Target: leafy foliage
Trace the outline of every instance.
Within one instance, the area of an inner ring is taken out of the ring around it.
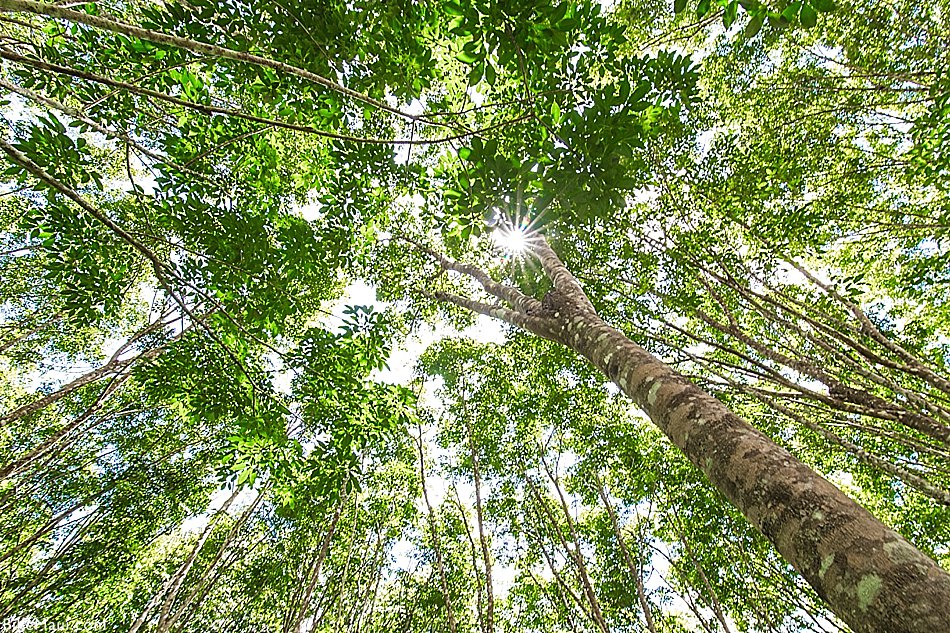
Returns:
[[[480,321],[443,303],[446,296],[486,297],[431,257],[428,244],[534,297],[551,290],[533,257],[499,251],[493,239],[506,230],[544,233],[605,319],[766,432],[947,568],[950,518],[947,248],[950,115],[947,2],[890,1],[626,0],[608,8],[589,0],[286,3],[266,0],[62,4],[0,0],[5,166],[0,180],[0,618],[21,630],[224,631],[810,631],[847,630],[775,550],[604,377],[563,348],[514,330],[498,344],[442,335]],[[395,381],[419,335],[431,336],[440,339],[421,354],[413,376]],[[356,280],[372,284],[382,305],[343,305]]]

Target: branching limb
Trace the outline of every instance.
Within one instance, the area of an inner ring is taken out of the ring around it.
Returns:
[[[38,69],[84,79],[121,90],[181,106],[208,115],[223,115],[259,124],[266,127],[237,136],[194,157],[183,167],[175,167],[184,172],[191,172],[186,168],[196,161],[226,145],[271,128],[280,128],[349,143],[376,145],[437,145],[484,134],[528,120],[532,115],[523,115],[481,128],[443,137],[415,139],[384,138],[355,136],[323,130],[307,125],[291,123],[285,121],[249,114],[235,108],[205,104],[187,100],[157,91],[74,68],[42,61],[7,50],[0,50],[0,57]],[[118,136],[127,142],[132,142],[128,137],[110,131],[105,133],[111,136]],[[46,102],[45,96],[30,97]],[[23,93],[21,88],[8,88]],[[89,123],[83,116],[82,121]]]
[[[187,304],[184,298],[176,293],[170,280],[173,279],[185,285],[189,285],[172,269],[167,266],[154,252],[70,187],[58,180],[20,151],[4,140],[0,139],[0,148],[10,159],[47,186],[65,196],[106,227],[114,234],[131,246],[148,260],[153,270],[156,279],[168,296],[172,298],[193,323],[197,324],[221,347],[231,360],[245,375],[254,390],[258,389],[252,374],[230,348],[213,329],[203,322],[203,318],[196,314]]]
[[[459,296],[453,293],[439,291],[431,294],[436,300],[453,304],[464,309],[498,319],[517,327],[541,334],[545,329],[546,320],[542,317],[532,316],[500,306],[493,305]]]
[[[413,140],[382,138],[364,138],[326,131],[307,125],[296,124],[245,113],[233,108],[194,102],[157,91],[74,68],[45,62],[7,50],[1,50],[0,57],[39,69],[84,79],[143,96],[174,104],[209,115],[221,115],[236,118],[271,127],[291,130],[345,142],[381,145],[430,145],[466,137],[471,134],[462,134],[446,138]],[[471,133],[485,132],[491,130],[480,130]],[[504,125],[513,123],[507,120]]]
[[[103,17],[72,10],[51,4],[29,0],[0,0],[0,12],[23,12],[63,19],[71,22],[84,24],[91,27],[122,34],[161,45],[171,46],[199,54],[251,64],[290,74],[312,82],[360,102],[409,120],[432,125],[443,125],[429,121],[426,117],[408,114],[383,102],[348,88],[313,72],[255,54],[233,50],[222,47],[146,29]]]
[[[13,146],[4,140],[0,140],[0,149],[14,162],[46,185],[64,195],[105,226],[113,233],[141,253],[152,265],[157,275],[163,276],[167,266],[147,247],[113,221],[71,188],[56,179],[43,168]]]
[[[519,312],[525,315],[539,315],[544,311],[541,302],[522,293],[516,288],[495,281],[483,270],[475,266],[458,262],[451,259],[417,241],[401,235],[401,239],[436,260],[442,269],[453,271],[466,275],[476,280],[485,291],[497,298],[506,302]]]
[[[596,310],[590,301],[576,277],[568,270],[554,250],[550,246],[542,235],[538,234],[531,237],[530,242],[531,251],[538,256],[544,271],[554,285],[555,289],[563,293],[585,308],[596,314]]]
[[[78,110],[49,97],[7,81],[0,79],[0,87],[20,95],[31,100],[63,113],[86,124],[94,130],[110,138],[116,138],[133,147],[141,153],[159,162],[167,164],[184,173],[188,173],[206,179],[205,175],[190,171],[187,167],[178,165],[167,157],[153,151],[134,141],[124,132],[113,130],[101,125],[94,120],[84,115]]]

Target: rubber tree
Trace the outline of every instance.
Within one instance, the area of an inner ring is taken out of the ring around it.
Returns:
[[[412,245],[437,261],[442,270],[455,272],[475,280],[495,301],[491,304],[440,290],[431,294],[434,299],[500,320],[570,348],[584,357],[621,389],[745,517],[763,534],[841,618],[859,633],[944,633],[950,629],[950,574],[844,493],[720,402],[601,319],[582,287],[542,236],[531,236],[529,249],[554,287],[540,300],[493,279],[483,269],[452,260],[416,242]]]

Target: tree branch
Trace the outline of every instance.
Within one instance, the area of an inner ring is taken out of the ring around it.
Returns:
[[[358,101],[406,119],[431,125],[445,125],[429,121],[426,117],[409,114],[378,100],[353,90],[313,72],[272,59],[250,53],[232,50],[222,47],[146,29],[114,20],[68,9],[59,6],[31,0],[0,0],[0,11],[9,12],[22,12],[58,18],[100,29],[131,36],[157,44],[175,47],[196,53],[261,66],[296,76],[320,85]]]

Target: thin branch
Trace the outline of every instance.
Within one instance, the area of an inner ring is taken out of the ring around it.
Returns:
[[[290,74],[312,82],[361,102],[405,119],[431,125],[442,125],[429,121],[426,117],[409,114],[378,100],[348,88],[313,72],[255,54],[233,50],[222,47],[146,29],[114,20],[68,9],[55,5],[29,0],[0,0],[0,11],[10,11],[30,13],[52,17],[146,40],[156,44],[170,46],[209,56],[247,63]]]

